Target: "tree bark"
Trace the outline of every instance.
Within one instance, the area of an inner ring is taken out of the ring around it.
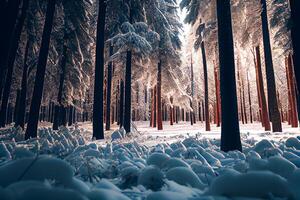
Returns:
[[[7,60],[9,55],[9,51],[11,43],[13,40],[13,34],[19,11],[19,8],[21,0],[12,0],[8,1],[2,0],[0,2],[0,24],[1,28],[0,47],[0,98],[1,98],[4,85],[5,76],[7,68]]]
[[[126,63],[125,82],[125,104],[124,109],[125,107],[124,114],[124,129],[126,130],[126,134],[127,133],[131,132],[131,88],[132,62],[132,51],[130,50],[127,51],[126,59]]]
[[[219,127],[220,127],[221,120],[220,117],[221,114],[220,113],[221,106],[220,105],[220,88],[219,75],[217,66],[215,64],[214,71],[215,84],[216,96],[216,126]]]
[[[156,107],[157,103],[157,96],[156,98],[157,94],[157,86],[155,85],[153,90],[152,103],[152,109],[153,113],[152,118],[152,127],[156,127],[157,125],[157,119],[156,121],[157,115],[156,109],[157,105]]]
[[[255,69],[256,67],[257,81],[260,97],[261,107],[261,117],[263,122],[264,128],[265,126],[265,131],[270,131],[271,129],[269,117],[267,104],[264,89],[264,87],[262,73],[261,64],[260,49],[258,45],[255,49],[256,55],[256,64]]]
[[[47,61],[49,50],[50,39],[52,28],[54,16],[56,1],[57,0],[48,0],[48,2],[45,22],[43,32],[41,45],[39,55],[36,74],[35,79],[33,94],[31,103],[29,116],[28,121],[27,129],[25,135],[25,139],[33,138],[37,137],[38,120],[39,114],[42,98],[44,82]]]
[[[205,129],[206,131],[210,131],[211,130],[210,123],[209,109],[208,94],[209,96],[208,89],[208,82],[207,65],[205,49],[205,46],[203,41],[201,44],[202,59],[203,63],[204,81],[205,99]]]
[[[112,70],[113,64],[111,60],[108,64],[107,75],[107,86],[106,103],[106,124],[105,128],[106,130],[110,130],[111,116],[110,117],[111,101],[111,95],[112,77]],[[109,50],[109,55],[112,56],[113,54],[113,47],[114,46],[110,45]]]
[[[298,127],[298,120],[297,105],[296,92],[294,76],[293,72],[292,59],[291,55],[289,54],[287,58],[286,67],[287,77],[288,89],[288,93],[290,98],[291,118],[291,124],[293,128]]]
[[[297,97],[298,111],[298,119],[300,119],[300,99],[299,95],[300,85],[300,37],[299,39],[300,31],[300,22],[299,18],[300,8],[300,1],[298,0],[289,0],[290,4],[292,24],[291,31],[291,35],[293,47],[293,57],[294,69],[297,86],[297,93],[298,99]]]
[[[240,134],[238,116],[237,96],[236,91],[235,67],[234,58],[234,53],[233,38],[231,16],[231,9],[230,0],[217,0],[217,10],[218,30],[219,52],[220,69],[221,101],[222,114],[221,141],[221,150],[226,151],[237,150],[242,151],[242,147],[240,138]]]
[[[104,105],[103,101],[103,95],[104,73],[104,45],[105,41],[104,37],[105,33],[105,23],[106,9],[106,5],[105,0],[99,0],[98,5],[99,10],[98,13],[97,25],[96,44],[96,57],[95,70],[94,89],[94,93],[93,116],[93,138],[97,140],[102,139],[104,139],[103,114],[103,109]]]
[[[119,96],[120,101],[119,104],[120,102],[119,109],[119,127],[122,128],[124,123],[124,82],[122,79],[120,82],[120,98]]]
[[[11,37],[10,45],[8,50],[9,52],[7,59],[5,63],[7,70],[4,87],[2,100],[1,104],[0,121],[0,127],[4,127],[5,125],[5,115],[7,111],[7,108],[9,96],[11,92],[11,86],[15,60],[16,56],[23,27],[27,13],[28,6],[29,4],[29,0],[24,0],[23,3],[21,14]],[[2,81],[1,79],[0,82]]]
[[[156,115],[157,121],[157,129],[159,130],[163,130],[162,119],[162,114],[161,97],[161,93],[162,71],[162,64],[161,60],[158,64],[157,75],[157,84],[156,99],[156,103],[157,117]]]
[[[248,73],[247,76],[247,80],[248,94],[249,108],[250,118],[250,122],[252,125],[253,121],[253,115],[252,106],[251,91],[249,77]]]
[[[16,123],[16,127],[17,126],[23,127],[21,128],[24,129],[25,121],[26,104],[27,86],[28,67],[27,61],[30,46],[30,40],[28,37],[25,49],[24,59],[23,64],[23,68],[21,84],[21,89],[19,107],[18,114]]]
[[[170,101],[171,103],[169,111],[169,117],[170,115],[169,119],[170,117],[169,121],[170,119],[170,125],[173,125],[173,120],[174,122],[173,115],[173,108],[172,110],[173,103],[173,99],[174,98],[170,97]]]
[[[261,16],[262,22],[263,40],[264,48],[265,62],[266,70],[268,94],[268,102],[269,108],[272,124],[272,131],[275,132],[282,132],[282,127],[278,104],[276,92],[276,85],[275,80],[273,63],[272,56],[270,41],[268,22],[267,9],[266,0],[261,0],[262,8]]]

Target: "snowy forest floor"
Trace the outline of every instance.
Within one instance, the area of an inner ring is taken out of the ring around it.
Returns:
[[[51,200],[55,199],[62,200],[127,200],[131,199],[138,200],[256,200],[262,199],[279,200],[289,199],[294,200],[300,200],[300,133],[299,129],[294,129],[284,124],[284,133],[275,133],[265,132],[259,123],[248,125],[241,125],[241,135],[243,147],[243,152],[236,151],[225,153],[220,150],[220,128],[213,126],[211,132],[204,132],[204,124],[198,123],[192,126],[188,123],[181,123],[171,126],[165,121],[163,132],[149,126],[149,122],[135,122],[133,127],[135,131],[130,135],[123,138],[124,132],[114,124],[111,131],[106,132],[105,141],[92,141],[92,123],[79,123],[77,127],[62,128],[58,131],[53,131],[48,123],[41,123],[37,139],[23,140],[24,133],[19,129],[8,127],[0,130],[0,200],[32,200],[36,199]]]
[[[129,140],[134,140],[138,142],[151,147],[159,143],[167,142],[170,143],[182,140],[188,137],[192,137],[197,135],[199,139],[203,138],[212,139],[220,139],[221,133],[221,128],[216,126],[215,124],[211,124],[211,131],[205,131],[205,124],[198,121],[195,125],[190,125],[190,122],[180,122],[171,126],[168,121],[163,122],[163,130],[158,130],[149,126],[149,121],[137,121],[133,123],[137,131],[134,137],[127,138],[126,142]],[[252,124],[240,124],[241,137],[245,137],[247,135],[248,138],[252,138],[258,141],[264,139],[277,141],[289,139],[287,138],[292,137],[300,136],[300,128],[293,128],[286,123],[282,124],[283,128],[283,132],[279,133],[273,133],[269,131],[266,132],[260,123],[255,122]],[[79,129],[85,129],[83,136],[87,142],[92,138],[92,122],[85,122],[83,123],[79,122],[78,125]],[[105,140],[97,143],[104,144],[111,141],[111,134],[119,128],[115,122],[111,127],[111,131],[105,131]],[[42,122],[40,125],[42,127],[51,127],[51,124]]]

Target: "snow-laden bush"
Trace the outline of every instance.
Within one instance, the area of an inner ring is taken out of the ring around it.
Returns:
[[[291,193],[288,184],[287,180],[282,177],[271,172],[265,171],[255,171],[243,174],[239,173],[235,171],[228,171],[228,172],[215,179],[212,184],[209,190],[208,194],[215,195],[233,197],[240,197],[263,198],[271,198],[272,196],[277,197],[291,197]]]

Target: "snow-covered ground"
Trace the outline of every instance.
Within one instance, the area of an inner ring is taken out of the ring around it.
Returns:
[[[298,129],[292,129],[284,124],[284,133],[265,133],[259,124],[241,126],[243,149],[243,153],[237,151],[225,153],[220,150],[220,128],[212,127],[212,132],[205,132],[202,124],[197,124],[192,127],[184,123],[172,126],[164,124],[164,132],[148,127],[149,123],[136,122],[137,131],[125,138],[123,131],[106,132],[106,140],[99,142],[90,141],[91,135],[91,123],[80,124],[76,127],[62,128],[58,131],[52,131],[46,123],[39,131],[39,136],[37,140],[22,141],[23,133],[18,129],[12,128],[0,129],[0,200],[36,199],[51,200],[55,199],[124,200],[130,199],[163,200],[213,200],[242,199],[240,200],[261,199],[300,199],[300,133]]]

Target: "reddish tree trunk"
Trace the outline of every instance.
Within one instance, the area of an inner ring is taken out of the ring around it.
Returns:
[[[214,75],[215,79],[215,85],[216,89],[215,87],[216,93],[216,126],[219,127],[220,127],[221,119],[220,120],[221,112],[220,114],[221,107],[220,102],[221,104],[220,99],[220,83],[218,69],[215,63]]]
[[[249,77],[247,74],[247,78],[248,92],[248,97],[249,105],[250,119],[250,123],[253,123],[253,115],[252,106],[251,93],[250,84]]]
[[[287,77],[289,95],[290,97],[290,103],[291,113],[290,111],[291,117],[291,123],[292,127],[298,127],[298,119],[297,114],[298,116],[297,109],[297,101],[296,96],[295,81],[293,71],[294,71],[292,67],[292,58],[290,54],[287,58],[287,67],[286,65],[287,70],[287,74],[288,78]]]
[[[256,55],[256,66],[257,80],[260,96],[262,109],[261,111],[262,115],[261,113],[262,120],[265,128],[265,131],[270,131],[271,129],[269,117],[268,111],[265,94],[264,90],[262,73],[261,64],[260,49],[258,45],[255,49]]]
[[[161,90],[162,74],[161,76],[162,71],[162,67],[161,64],[162,66],[161,60],[158,64],[157,82],[157,95],[156,93],[157,101],[156,105],[157,111],[157,128],[158,130],[162,130],[163,129],[162,122],[162,115],[161,98]]]

